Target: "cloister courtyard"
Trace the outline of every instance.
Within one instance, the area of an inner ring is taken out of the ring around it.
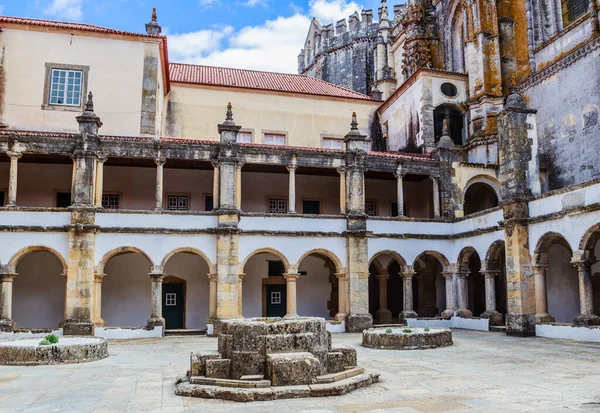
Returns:
[[[454,330],[454,345],[442,349],[419,351],[388,351],[368,349],[360,346],[361,334],[333,334],[333,344],[348,344],[357,348],[359,363],[369,371],[382,373],[380,383],[341,397],[289,400],[243,404],[213,400],[183,398],[174,395],[174,383],[178,375],[184,374],[189,365],[189,352],[216,349],[218,339],[202,337],[169,337],[161,339],[109,341],[110,358],[89,364],[34,367],[0,367],[0,412],[190,412],[312,412],[316,413],[339,412],[545,412],[600,411],[600,343],[587,343],[545,338],[517,338],[495,333]]]

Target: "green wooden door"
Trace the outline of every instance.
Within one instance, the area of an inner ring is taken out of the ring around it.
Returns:
[[[169,283],[167,284],[163,284],[163,291],[162,312],[166,324],[165,329],[184,329],[184,311],[185,307],[184,284],[182,283],[175,283],[173,284]]]
[[[267,317],[284,317],[286,314],[286,284],[278,284],[276,285],[267,285],[267,306],[266,304],[267,312]]]

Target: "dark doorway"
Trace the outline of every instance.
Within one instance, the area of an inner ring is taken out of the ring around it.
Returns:
[[[464,202],[464,213],[467,215],[497,207],[499,204],[498,196],[492,187],[484,183],[475,183],[469,187],[466,192]]]
[[[67,208],[72,205],[71,204],[71,193],[62,192],[58,192],[57,194],[56,192],[56,207],[59,208]]]
[[[267,286],[266,309],[266,317],[284,317],[286,314],[286,284],[272,284]]]
[[[464,122],[464,118],[461,112],[456,109],[455,107],[447,105],[441,105],[434,110],[434,127],[435,141],[437,143],[442,135],[444,120],[448,121],[450,136],[455,145],[463,145]]]
[[[182,282],[172,282],[168,283],[163,283],[163,291],[162,310],[165,321],[165,329],[172,330],[185,328],[184,322],[185,310],[185,284]]]
[[[320,201],[304,200],[303,203],[303,214],[320,214]]]
[[[477,317],[486,311],[485,277],[480,273],[481,267],[481,262],[479,256],[475,253],[473,253],[469,261],[469,271],[468,284],[469,308],[475,317]]]

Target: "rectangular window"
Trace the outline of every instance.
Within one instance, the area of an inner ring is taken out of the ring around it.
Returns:
[[[270,199],[268,200],[269,204],[269,213],[274,214],[278,213],[279,214],[284,214],[288,212],[287,207],[287,200],[283,199]]]
[[[329,149],[343,149],[344,147],[344,141],[343,139],[331,138],[323,138],[323,147]]]
[[[83,71],[75,70],[53,69],[52,68],[50,89],[49,104],[53,105],[72,106],[81,106],[83,75]]]
[[[245,132],[241,131],[243,132],[238,132],[237,138],[237,142],[240,143],[252,143],[252,132]]]
[[[317,215],[320,214],[320,201],[308,200],[304,200],[303,203],[303,214],[313,214]]]
[[[71,206],[71,193],[63,192],[57,192],[56,195],[56,207],[59,208],[66,208],[70,206]]]
[[[177,302],[176,298],[177,294],[175,293],[166,293],[165,296],[165,305],[168,306],[176,306]]]
[[[212,211],[214,208],[214,199],[212,195],[208,195],[206,196],[205,197],[205,211]]]
[[[271,304],[281,304],[281,292],[271,292]]]
[[[112,194],[108,195],[108,194],[102,196],[102,207],[106,209],[119,209],[120,207],[120,195],[116,194]]]
[[[268,261],[268,276],[270,277],[283,276],[285,269],[283,262],[279,261]]]
[[[286,137],[284,134],[269,134],[265,133],[264,136],[264,142],[265,144],[278,145],[285,145]]]
[[[168,210],[171,211],[188,211],[189,209],[189,200],[188,196],[168,196]]]
[[[587,12],[589,4],[589,0],[561,0],[562,4],[562,9],[563,23],[564,27],[569,25]]]
[[[366,202],[365,209],[366,214],[369,216],[376,216],[377,214],[376,202]]]
[[[5,193],[4,191],[0,191],[0,206],[5,206]]]

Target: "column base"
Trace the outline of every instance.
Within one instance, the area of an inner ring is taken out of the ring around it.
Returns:
[[[573,323],[576,326],[595,326],[600,325],[600,317],[592,314],[590,315],[581,315],[576,318]]]
[[[541,314],[537,314],[535,315],[536,323],[538,324],[551,323],[556,321],[554,317],[547,313],[543,313]]]
[[[0,332],[13,332],[15,327],[15,323],[10,319],[0,319]]]
[[[445,319],[451,319],[454,315],[455,312],[454,309],[448,309],[441,313],[441,317]]]
[[[535,336],[535,314],[510,313],[512,314],[507,314],[506,321],[506,328],[507,326],[506,334],[513,336],[524,337]]]
[[[470,310],[466,309],[458,309],[456,313],[457,317],[466,318],[471,318],[473,317],[473,313]]]
[[[156,317],[158,318],[152,318],[148,320],[147,324],[147,328],[149,329],[153,329],[156,327],[165,327],[166,323],[165,324],[165,319],[161,317]]]
[[[297,314],[287,314],[282,318],[287,319],[294,319],[299,318],[299,315]]]
[[[63,331],[63,335],[68,336],[95,336],[95,329],[94,323],[85,321],[81,321],[65,320],[62,324]]]
[[[489,325],[492,326],[502,326],[504,321],[503,318],[502,314],[497,311],[487,311],[483,313],[482,313],[480,317],[485,319],[489,319]]]
[[[347,319],[348,315],[345,313],[339,313],[335,315],[334,320],[339,322],[344,321]]]
[[[381,309],[376,312],[375,317],[378,323],[383,324],[387,324],[391,323],[392,319],[392,314],[390,310],[386,309]]]
[[[406,323],[408,319],[413,319],[418,318],[418,314],[414,311],[410,310],[406,310],[399,314],[399,316],[400,322],[405,324]]]
[[[104,320],[100,318],[100,319],[94,321],[94,326],[97,327],[104,327],[106,324]]]
[[[373,317],[369,314],[349,314],[346,320],[346,332],[351,333],[361,333],[365,330],[371,328],[373,325]]]

